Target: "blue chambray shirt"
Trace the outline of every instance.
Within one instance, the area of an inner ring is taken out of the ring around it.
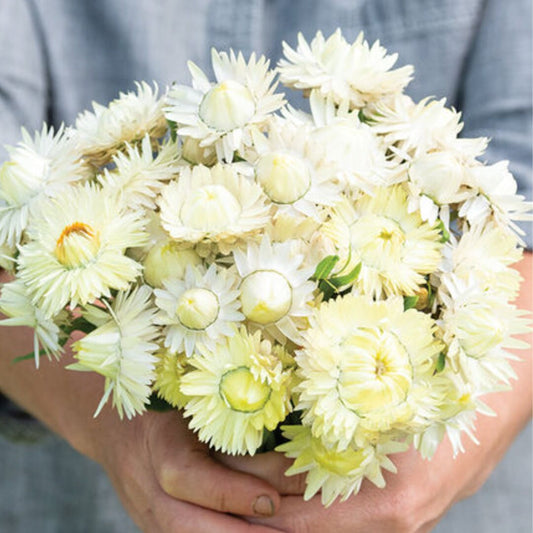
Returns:
[[[339,26],[348,40],[353,40],[362,29],[370,43],[377,39],[391,52],[399,52],[398,66],[411,63],[415,68],[415,78],[406,91],[416,100],[428,95],[447,98],[448,104],[462,111],[465,123],[464,136],[487,136],[493,139],[485,157],[488,162],[507,159],[523,193],[531,199],[532,178],[531,111],[531,0],[64,0],[0,0],[0,145],[17,143],[21,126],[38,130],[44,122],[72,124],[79,112],[87,108],[93,100],[105,105],[120,92],[134,89],[134,80],[155,80],[162,87],[174,81],[188,84],[190,77],[185,64],[189,59],[209,71],[210,48],[242,50],[246,56],[253,51],[266,54],[275,64],[280,57],[283,39],[294,47],[298,30],[309,40],[319,28],[327,36]],[[137,531],[120,506],[107,479],[96,465],[78,455],[56,437],[50,436],[36,445],[13,444],[0,437],[0,530],[15,533],[35,531],[46,533],[121,533]],[[531,434],[529,429],[518,440],[479,494],[453,508],[436,530],[440,532],[531,532]]]

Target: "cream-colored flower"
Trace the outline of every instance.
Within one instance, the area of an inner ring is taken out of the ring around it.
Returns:
[[[266,195],[274,205],[276,213],[312,217],[320,221],[320,207],[334,204],[341,189],[332,179],[332,173],[321,172],[320,150],[317,143],[311,142],[312,127],[304,128],[284,119],[270,120],[267,137],[257,132],[253,135],[254,143],[254,153],[251,160],[254,165],[255,179],[262,187]]]
[[[490,223],[484,226],[476,226],[465,231],[455,246],[451,247],[451,257],[452,261],[451,268],[456,275],[468,284],[473,277],[483,290],[499,291],[505,300],[512,301],[517,296],[520,285],[521,277],[517,270],[510,266],[522,259],[523,251],[518,245],[516,237],[512,234],[503,230],[497,225]]]
[[[153,324],[156,311],[151,302],[151,289],[144,285],[128,293],[120,291],[107,313],[98,308],[95,313],[90,311],[84,316],[95,324],[96,329],[73,344],[74,356],[77,362],[67,367],[74,370],[93,371],[105,376],[105,392],[95,413],[96,417],[111,395],[113,405],[117,410],[121,419],[125,415],[129,419],[145,410],[151,391],[150,385],[154,379],[157,358],[153,353],[159,348],[155,341],[158,335],[158,328]]]
[[[453,153],[462,162],[469,162],[482,155],[488,145],[488,139],[483,137],[475,138],[457,137],[463,128],[460,113],[453,109],[447,108],[445,98],[437,101],[428,97],[415,104],[409,96],[397,94],[372,103],[364,109],[364,116],[365,120],[376,134],[382,135],[386,144],[403,159],[409,160],[414,157],[419,157],[435,150]]]
[[[296,51],[283,42],[285,59],[280,60],[278,67],[282,83],[289,87],[306,90],[317,89],[325,96],[329,96],[338,104],[347,100],[353,108],[360,108],[369,102],[378,100],[386,95],[401,92],[411,79],[414,68],[410,65],[391,70],[397,59],[397,54],[387,55],[387,51],[377,41],[370,47],[361,31],[354,44],[349,44],[342,35],[339,28],[326,40],[319,31],[309,45],[301,34],[298,35],[298,46]]]
[[[23,139],[15,148],[9,148],[10,160],[3,164],[0,170],[0,244],[14,247],[19,243],[31,217],[38,208],[39,203],[48,198],[57,196],[71,183],[84,179],[86,175],[79,161],[79,157],[69,131],[61,127],[55,132],[53,128],[48,129],[45,124],[40,132],[36,132],[33,139],[24,128],[22,134]]]
[[[100,167],[110,162],[114,154],[125,149],[128,145],[133,145],[141,141],[147,135],[154,140],[163,136],[167,130],[167,123],[162,111],[163,101],[158,95],[158,88],[156,84],[152,87],[145,82],[136,83],[136,92],[120,93],[118,98],[110,102],[107,107],[93,102],[93,112],[87,111],[80,114],[76,121],[76,135],[79,151],[93,166]]]
[[[284,452],[287,458],[295,459],[291,467],[287,470],[286,475],[295,475],[306,473],[306,489],[304,495],[304,500],[310,500],[320,489],[322,504],[327,507],[340,497],[341,501],[345,501],[353,494],[357,494],[365,477],[382,489],[385,485],[385,480],[382,474],[381,469],[396,473],[396,467],[387,456],[388,453],[395,453],[406,450],[407,446],[398,442],[390,441],[358,448],[349,448],[340,451],[326,444],[318,438],[314,437],[310,429],[305,426],[283,426],[283,436],[290,440],[275,449]]]
[[[217,244],[223,254],[229,253],[238,240],[251,236],[259,232],[270,219],[269,208],[266,204],[266,198],[260,186],[250,181],[236,170],[233,165],[217,165],[212,168],[201,166],[183,169],[177,182],[172,182],[163,188],[160,203],[162,227],[176,240],[197,243],[205,242]]]
[[[460,452],[465,451],[461,438],[466,434],[474,443],[480,444],[475,435],[475,424],[478,413],[489,416],[495,416],[495,412],[481,401],[479,392],[470,384],[464,382],[460,375],[451,370],[447,369],[439,375],[440,381],[445,381],[446,392],[442,402],[438,407],[438,414],[434,423],[421,433],[416,433],[413,440],[415,446],[424,458],[430,459],[434,454],[443,438],[447,435],[452,445],[454,457]]]
[[[464,190],[464,187],[470,185],[469,180],[469,174],[467,170],[453,154],[449,152],[439,152],[435,151],[415,158],[410,163],[408,172],[409,178],[420,194],[430,197],[437,204],[448,204],[460,202],[470,196],[469,192]]]
[[[258,60],[253,53],[247,63],[240,52],[236,57],[232,50],[229,54],[212,49],[212,61],[216,82],[212,84],[203,72],[193,63],[189,61],[189,67],[193,80],[193,87],[178,85],[171,88],[169,92],[165,111],[167,118],[177,123],[178,134],[199,140],[202,148],[214,145],[219,161],[233,162],[235,152],[250,144],[249,130],[251,126],[262,126],[270,115],[284,104],[283,94],[275,94],[274,72],[268,70],[269,63],[262,55]]]
[[[383,143],[381,138],[374,133],[370,127],[361,122],[356,111],[349,111],[345,105],[336,106],[331,99],[322,97],[317,91],[311,91],[310,102],[313,122],[315,127],[310,137],[316,159],[320,160],[323,168],[323,172],[335,177],[345,188],[357,192],[361,190],[371,193],[376,186],[388,185],[398,180],[398,175],[402,168],[395,163],[390,163],[386,155],[387,145]]]
[[[39,345],[50,359],[53,355],[57,360],[63,351],[61,340],[62,335],[60,329],[54,320],[45,316],[41,309],[33,304],[24,283],[19,280],[16,280],[9,283],[3,284],[1,288],[0,305],[0,312],[4,314],[7,318],[0,320],[0,326],[25,326],[33,328],[33,344],[36,368],[39,368],[40,355]]]
[[[68,304],[72,306],[89,303],[100,297],[109,297],[111,289],[126,290],[131,282],[141,273],[141,265],[125,255],[126,248],[144,245],[146,234],[143,230],[144,222],[137,213],[125,212],[125,208],[115,196],[109,195],[90,183],[83,186],[72,187],[56,198],[50,199],[42,208],[27,230],[30,241],[20,248],[18,275],[27,286],[32,299],[49,318]]]
[[[385,188],[377,188],[373,196],[363,195],[352,205],[347,202],[340,204],[328,223],[323,226],[322,233],[333,240],[342,262],[348,262],[346,270],[349,271],[361,262],[361,271],[353,286],[365,294],[378,298],[384,295],[400,294],[411,295],[417,292],[419,286],[425,283],[424,275],[430,274],[436,270],[441,259],[441,237],[437,228],[423,221],[418,212],[408,213],[407,194],[402,185]]]
[[[301,383],[298,387],[299,402],[296,408],[304,411],[302,423],[311,426],[313,435],[339,450],[344,450],[352,446],[365,447],[384,432],[403,431],[410,433],[424,428],[427,413],[431,413],[441,398],[438,390],[434,391],[426,384],[433,374],[436,359],[443,345],[433,336],[436,326],[430,316],[412,309],[404,312],[403,299],[398,297],[376,302],[365,296],[347,295],[321,304],[310,319],[310,328],[305,332],[303,345],[296,355]]]
[[[260,327],[267,333],[282,343],[288,338],[298,343],[301,339],[300,323],[302,318],[307,317],[311,311],[310,303],[314,300],[315,283],[308,281],[315,268],[303,265],[304,255],[295,252],[299,248],[289,241],[281,243],[272,243],[265,236],[259,245],[250,243],[245,251],[235,250],[233,254],[236,266],[242,279],[239,288],[243,315],[250,321],[252,327]]]
[[[158,323],[165,326],[165,345],[172,352],[185,352],[190,358],[200,342],[211,348],[224,337],[234,333],[234,325],[245,318],[239,310],[240,304],[238,299],[239,293],[236,288],[239,278],[232,270],[218,267],[212,264],[207,271],[198,267],[187,267],[184,280],[170,278],[163,282],[164,289],[155,289],[156,304],[160,310],[157,319]]]
[[[158,153],[154,155],[151,141],[148,133],[137,146],[126,143],[124,152],[119,152],[113,156],[113,162],[115,166],[113,170],[104,169],[104,173],[98,176],[98,182],[111,193],[119,195],[123,202],[131,209],[144,208],[155,209],[155,199],[164,184],[169,181],[180,170],[179,161],[180,152],[176,142],[166,142],[159,147]]]
[[[199,353],[187,361],[196,369],[189,372],[182,377],[181,391],[191,397],[185,408],[185,416],[191,416],[189,427],[197,432],[201,441],[209,443],[215,449],[232,454],[254,454],[261,444],[264,430],[272,430],[283,420],[290,410],[289,395],[287,383],[290,377],[289,373],[283,370],[281,361],[276,357],[270,343],[262,340],[259,331],[251,336],[243,327],[231,337],[227,337],[212,349],[203,346],[199,346]]]
[[[185,354],[172,353],[169,349],[162,348],[156,353],[157,361],[155,369],[155,380],[152,387],[158,396],[174,407],[183,408],[190,398],[181,392],[181,381],[183,376],[189,367],[188,359]]]
[[[444,342],[448,345],[447,360],[454,371],[460,373],[466,382],[471,384],[477,392],[491,392],[499,389],[503,385],[509,386],[512,379],[517,378],[508,360],[517,358],[507,350],[528,348],[528,344],[512,336],[529,332],[528,320],[524,317],[527,313],[518,309],[503,299],[500,291],[482,290],[473,278],[465,282],[452,273],[445,273],[441,279],[442,285],[438,293],[443,305],[441,324]]]
[[[524,202],[524,197],[517,194],[517,185],[516,181],[508,169],[508,161],[501,161],[493,165],[475,165],[469,169],[474,192],[471,196],[461,207],[458,215],[466,218],[471,225],[485,225],[491,220],[503,229],[509,231],[511,230],[518,235],[523,235],[523,231],[513,222],[517,220],[533,220],[533,216],[530,212],[533,208],[533,202]]]

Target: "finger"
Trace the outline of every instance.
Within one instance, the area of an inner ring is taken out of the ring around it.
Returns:
[[[166,533],[279,533],[278,529],[259,524],[253,524],[239,518],[200,507],[168,497],[157,498],[155,513],[159,528]]]
[[[271,485],[282,495],[301,495],[305,492],[306,482],[306,475],[302,474],[287,476],[286,472],[293,462],[278,452],[271,452],[259,454],[252,456],[233,456],[217,452],[211,454],[221,463],[233,469],[256,476],[266,481]]]
[[[266,481],[247,473],[233,470],[219,463],[209,456],[207,447],[199,443],[180,417],[172,417],[172,424],[163,424],[163,429],[152,440],[150,451],[155,475],[163,491],[172,497],[220,512],[251,516],[272,516],[279,507],[280,496],[273,486]]]

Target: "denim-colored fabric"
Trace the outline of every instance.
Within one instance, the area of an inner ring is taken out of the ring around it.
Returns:
[[[161,87],[173,81],[189,82],[186,62],[190,59],[208,70],[210,47],[264,53],[275,62],[280,58],[282,39],[294,46],[298,30],[310,39],[319,28],[326,36],[340,26],[348,39],[354,39],[362,29],[370,42],[378,39],[392,52],[399,52],[399,65],[414,64],[417,76],[406,91],[416,100],[428,95],[442,97],[465,114],[465,136],[488,136],[493,138],[485,159],[491,161],[507,158],[524,194],[531,197],[531,1],[523,0],[194,0],[0,0],[0,145],[18,142],[21,125],[31,130],[40,128],[43,121],[72,124],[77,114],[95,101],[105,104],[121,91],[134,89],[133,80],[156,80]],[[0,530],[14,533],[39,532],[121,533],[135,531],[98,466],[77,455],[52,436],[37,444],[12,444],[0,437]],[[437,528],[438,533],[454,532],[489,533],[498,531],[531,532],[531,426],[520,437],[482,491],[473,498],[455,507]]]

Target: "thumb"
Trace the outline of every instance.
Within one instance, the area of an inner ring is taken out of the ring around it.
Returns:
[[[280,504],[280,496],[273,486],[267,481],[244,471],[236,471],[212,458],[206,446],[198,441],[195,435],[187,428],[186,423],[178,412],[157,413],[158,420],[150,434],[150,454],[155,475],[162,489],[169,495],[180,500],[221,512],[249,516],[273,516],[278,509]]]
[[[300,474],[287,476],[286,472],[293,462],[292,460],[285,457],[280,453],[272,451],[272,452],[258,454],[254,456],[233,456],[217,452],[212,454],[219,462],[235,470],[255,476],[266,481],[271,485],[276,488],[280,495],[300,495],[304,493],[306,485],[305,474]]]

